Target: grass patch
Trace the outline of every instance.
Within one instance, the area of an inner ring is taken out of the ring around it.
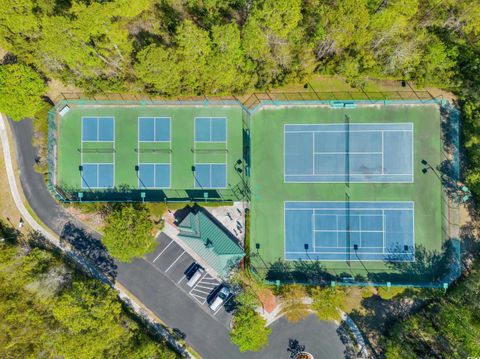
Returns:
[[[43,175],[46,182],[47,181],[48,171],[48,164],[47,160],[48,150],[48,112],[51,107],[49,104],[46,104],[35,114],[33,122],[33,130],[32,145],[38,149],[37,156],[35,160],[35,171]]]

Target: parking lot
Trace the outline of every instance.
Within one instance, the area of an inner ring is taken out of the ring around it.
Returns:
[[[231,314],[227,312],[223,305],[214,312],[208,306],[211,301],[215,296],[221,283],[205,271],[196,284],[192,288],[187,285],[188,279],[186,275],[187,270],[195,261],[181,246],[165,234],[161,232],[157,238],[158,245],[155,251],[145,256],[148,263],[156,270],[161,272],[166,276],[187,295],[203,310],[227,327],[228,327],[231,319]],[[230,300],[230,297],[227,301],[227,307]]]

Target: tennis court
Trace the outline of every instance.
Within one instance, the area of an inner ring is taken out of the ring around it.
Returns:
[[[414,210],[414,202],[285,202],[285,260],[294,260],[353,261],[357,260],[370,261],[414,261],[414,230],[413,226]]]
[[[286,124],[284,128],[285,158],[285,182],[413,182],[413,123],[394,124],[390,123],[374,124],[346,123],[344,124]]]
[[[176,106],[154,105],[150,106],[134,105],[125,106],[115,103],[103,105],[72,105],[69,112],[58,118],[58,139],[57,182],[63,190],[75,193],[82,192],[83,199],[90,192],[97,192],[96,199],[99,192],[116,194],[115,199],[121,199],[121,194],[137,190],[143,193],[138,192],[138,200],[153,198],[190,198],[195,195],[201,198],[215,198],[221,200],[236,200],[243,197],[240,191],[242,179],[235,167],[236,163],[243,158],[243,144],[242,133],[243,123],[241,106]]]
[[[251,193],[251,234],[252,266],[272,280],[286,278],[285,268],[289,268],[301,280],[307,280],[308,276],[347,274],[373,280],[375,275],[380,275],[383,280],[395,280],[409,266],[416,266],[418,276],[435,275],[427,270],[432,263],[424,262],[430,255],[442,253],[442,183],[435,169],[442,163],[440,111],[438,105],[426,105],[358,106],[354,109],[347,108],[337,109],[319,106],[266,106],[253,114],[251,124]],[[309,264],[319,264],[316,270],[308,269]]]

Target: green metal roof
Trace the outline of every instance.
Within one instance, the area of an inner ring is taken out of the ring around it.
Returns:
[[[244,251],[226,231],[220,227],[199,208],[193,208],[181,221],[178,225],[180,232],[179,236],[218,273],[222,277],[226,276],[232,267],[236,265],[244,256]]]

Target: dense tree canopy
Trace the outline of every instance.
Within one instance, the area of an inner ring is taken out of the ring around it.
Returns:
[[[57,78],[90,91],[147,91],[164,95],[243,92],[254,87],[263,88],[305,79],[314,72],[345,74],[353,85],[361,85],[365,75],[412,80],[422,84],[434,84],[442,87],[457,88],[468,79],[469,85],[479,87],[478,64],[480,21],[480,3],[469,0],[392,0],[387,1],[371,0],[247,0],[209,1],[142,0],[133,2],[125,0],[93,1],[5,0],[0,10],[0,46],[16,55],[18,59],[41,70],[48,77]]]
[[[61,259],[44,250],[23,245],[17,246],[4,242],[0,246],[0,349],[0,357],[7,358],[156,358],[166,359],[178,357],[166,345],[150,338],[128,314],[122,307],[114,290],[95,280],[84,277],[64,264]],[[0,237],[12,238],[13,231],[3,231],[6,227],[0,220]]]
[[[152,235],[153,225],[149,217],[149,213],[144,206],[137,204],[116,205],[111,212],[107,215],[103,238],[102,241],[108,250],[111,256],[123,262],[129,262],[135,257],[140,257],[154,250],[155,246],[155,242]]]
[[[43,104],[41,96],[43,95],[46,87],[42,78],[34,70],[27,66],[20,64],[11,64],[7,65],[0,65],[0,112],[5,113],[15,120],[20,120],[25,117],[33,118],[37,111],[41,109]]]
[[[459,358],[476,357],[480,355],[480,315],[480,302],[477,297],[480,290],[480,272],[478,262],[476,267],[468,277],[445,296],[438,298],[421,311],[395,326],[386,339],[386,357],[391,359],[398,358]]]

